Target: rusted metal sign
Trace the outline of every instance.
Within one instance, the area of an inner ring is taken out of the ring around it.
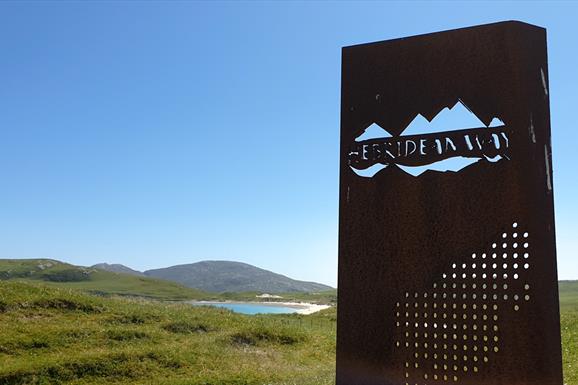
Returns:
[[[462,384],[494,385],[562,385],[562,376],[552,186],[546,33],[542,28],[518,22],[506,22],[343,48],[340,164],[340,199],[337,385]],[[451,127],[453,112],[464,109],[478,124]]]

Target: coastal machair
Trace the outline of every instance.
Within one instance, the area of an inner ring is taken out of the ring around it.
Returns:
[[[337,385],[420,385],[451,384],[486,385],[562,385],[562,374],[553,205],[548,76],[545,29],[520,22],[511,21],[347,47],[342,51],[342,87],[340,163],[340,195],[337,372]]]

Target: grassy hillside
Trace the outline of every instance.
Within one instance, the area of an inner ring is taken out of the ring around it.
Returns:
[[[57,287],[83,290],[97,294],[110,295],[138,296],[166,300],[205,299],[215,299],[214,295],[205,293],[198,290],[189,288],[176,283],[147,277],[141,277],[127,274],[110,272],[92,268],[80,267],[49,259],[28,259],[24,260],[14,259],[0,259],[0,280],[16,280],[32,282],[41,282],[46,285]]]
[[[50,288],[37,284],[9,281],[0,281],[0,363],[0,384],[96,384],[227,385],[297,384],[325,385],[332,384],[334,373],[335,336],[334,317],[318,315],[314,317],[288,315],[246,316],[215,308],[160,303],[124,298],[106,298],[89,295],[73,290]]]

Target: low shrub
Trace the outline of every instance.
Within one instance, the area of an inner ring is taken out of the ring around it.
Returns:
[[[174,322],[164,325],[162,328],[167,331],[172,333],[181,334],[201,333],[208,332],[212,330],[208,325],[202,323],[194,322],[193,323],[184,321]]]
[[[76,282],[89,281],[91,278],[89,273],[85,271],[77,269],[64,269],[66,270],[51,271],[43,273],[40,277],[44,280],[52,282]]]
[[[108,330],[106,333],[108,339],[119,341],[127,341],[139,339],[149,338],[150,336],[146,333],[141,331],[133,330]]]
[[[154,322],[158,322],[162,318],[158,315],[154,314],[149,314],[145,312],[137,313],[122,314],[118,314],[114,315],[106,320],[105,322],[112,324],[121,324],[142,325],[148,323]]]
[[[46,341],[39,340],[35,340],[35,339],[28,342],[22,344],[22,348],[27,349],[25,350],[33,349],[50,348],[50,344]]]
[[[43,298],[38,300],[33,303],[34,306],[40,308],[60,310],[81,311],[87,313],[100,313],[103,309],[88,303],[74,300],[66,298]]]
[[[12,355],[18,354],[24,351],[28,351],[32,350],[49,348],[51,347],[50,343],[46,340],[42,338],[33,338],[31,339],[27,338],[23,340],[4,341],[0,342],[0,352],[5,354]]]
[[[109,320],[111,323],[128,324],[140,325],[144,324],[147,320],[143,315],[135,314],[130,314],[128,315],[123,315],[114,317]]]

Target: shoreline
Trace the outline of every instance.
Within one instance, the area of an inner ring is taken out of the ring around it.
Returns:
[[[194,305],[203,305],[224,304],[250,304],[263,306],[278,307],[286,307],[291,308],[296,310],[295,314],[309,315],[317,312],[331,307],[331,305],[322,305],[313,303],[303,302],[276,302],[268,301],[270,302],[258,301],[187,301],[185,302]]]

